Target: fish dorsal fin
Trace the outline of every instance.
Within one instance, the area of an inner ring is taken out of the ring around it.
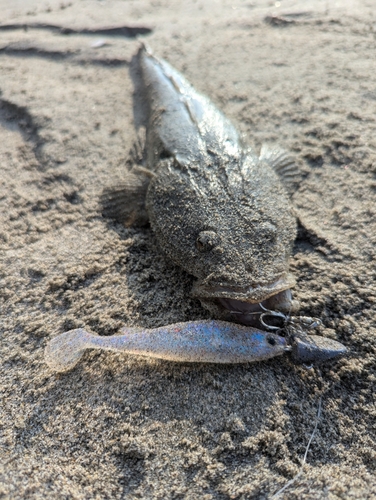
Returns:
[[[301,179],[301,175],[299,170],[292,155],[287,152],[278,146],[263,144],[260,153],[259,160],[267,163],[275,170],[289,194],[292,194],[295,190]]]

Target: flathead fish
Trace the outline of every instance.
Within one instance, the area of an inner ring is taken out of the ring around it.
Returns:
[[[296,281],[289,272],[289,261],[296,232],[296,221],[290,202],[288,193],[296,178],[296,169],[290,156],[277,147],[263,147],[259,155],[246,144],[230,121],[222,114],[208,98],[196,92],[183,76],[164,61],[156,57],[143,47],[135,59],[136,102],[141,102],[145,118],[145,146],[142,164],[128,171],[123,186],[105,193],[104,213],[123,221],[127,225],[149,222],[165,255],[197,279],[192,292],[217,318],[253,324],[254,314],[261,311],[259,304],[269,309],[288,311],[292,304],[291,289]]]

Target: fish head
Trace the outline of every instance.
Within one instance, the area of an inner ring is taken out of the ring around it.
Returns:
[[[211,300],[228,310],[248,314],[259,308],[260,303],[269,308],[289,311],[292,302],[291,289],[296,281],[288,272],[293,243],[296,235],[296,221],[287,195],[273,170],[265,168],[262,173],[256,169],[248,169],[246,178],[241,172],[234,178],[230,178],[236,168],[226,173],[226,179],[221,178],[217,172],[212,175],[191,169],[185,170],[180,166],[170,167],[168,174],[157,176],[149,190],[147,202],[151,223],[160,245],[169,258],[197,278],[192,294],[203,301]]]
[[[207,252],[208,257],[204,258],[206,266],[201,268],[201,274],[193,287],[193,295],[205,302],[213,302],[231,312],[233,319],[248,325],[258,325],[254,320],[258,313],[263,312],[263,308],[288,313],[295,305],[292,296],[291,289],[295,284],[295,279],[289,272],[289,261],[295,234],[295,225],[293,220],[286,225],[273,224],[270,219],[257,221],[253,221],[251,229],[247,225],[240,222],[232,228],[222,226],[218,232],[213,232],[209,246],[202,247],[202,239],[207,240],[207,231],[198,233],[197,242],[201,252]],[[218,244],[210,249],[215,233]]]

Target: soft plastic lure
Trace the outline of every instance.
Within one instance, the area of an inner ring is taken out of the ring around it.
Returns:
[[[45,353],[45,359],[50,368],[57,372],[67,371],[76,365],[87,349],[97,349],[121,352],[181,362],[225,363],[232,364],[253,362],[272,358],[292,349],[287,344],[286,339],[275,334],[253,328],[222,321],[207,320],[179,323],[153,329],[123,328],[120,335],[106,337],[90,333],[81,328],[62,333],[48,343]]]

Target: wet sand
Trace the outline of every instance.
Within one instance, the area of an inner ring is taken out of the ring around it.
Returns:
[[[165,1],[87,1],[1,2],[0,51],[0,169],[1,426],[0,498],[139,499],[267,499],[297,474],[314,427],[320,401],[323,408],[302,475],[278,498],[293,499],[370,499],[376,496],[375,406],[376,200],[376,19],[371,2],[336,2],[190,2],[187,6]],[[66,330],[83,326],[105,336],[116,332],[123,325],[152,327],[210,316],[190,295],[193,279],[164,259],[149,228],[131,230],[100,216],[99,198],[104,187],[116,185],[122,179],[135,135],[132,110],[132,84],[127,68],[139,44],[135,35],[146,41],[157,55],[166,59],[215,102],[258,149],[263,142],[276,142],[295,154],[304,177],[292,200],[301,224],[290,266],[298,281],[293,296],[301,302],[301,313],[322,319],[320,334],[343,342],[350,350],[349,357],[311,368],[294,366],[287,356],[252,365],[228,366],[178,364],[118,354],[90,352],[74,371],[56,375],[44,365],[43,350],[49,339]],[[100,31],[113,26],[129,28],[115,31]]]

